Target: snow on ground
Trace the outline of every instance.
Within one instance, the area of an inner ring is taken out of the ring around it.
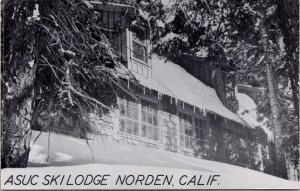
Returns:
[[[38,145],[34,145],[34,148],[33,146],[30,152],[30,158],[29,160],[34,163],[38,163],[42,164],[46,163],[47,157],[47,156],[44,152],[44,147]]]
[[[198,107],[201,109],[205,109],[216,113],[227,118],[238,122],[243,124],[243,122],[237,115],[233,113],[224,106],[217,95],[214,89],[207,86],[199,80],[190,74],[181,67],[179,65],[175,64],[170,61],[165,62],[166,58],[153,55],[151,60],[152,64],[152,78],[146,78],[135,73],[136,78],[140,81],[141,84],[149,88],[156,90],[161,93],[174,97],[187,103]]]
[[[190,157],[175,153],[157,149],[140,146],[116,143],[112,143],[99,141],[89,141],[94,154],[94,164],[92,164],[92,157],[90,149],[85,143],[85,140],[75,138],[59,134],[50,133],[50,147],[48,147],[48,133],[43,132],[33,146],[29,158],[29,167],[25,169],[5,169],[1,171],[2,175],[6,176],[10,173],[17,173],[21,171],[24,174],[30,173],[41,174],[45,173],[60,174],[84,174],[105,173],[119,174],[123,173],[130,174],[172,174],[176,177],[184,175],[191,177],[194,175],[201,175],[206,176],[220,174],[219,183],[213,186],[201,187],[192,185],[188,186],[184,186],[174,183],[175,186],[182,186],[179,188],[273,188],[298,188],[298,182],[289,181],[249,169],[223,163]],[[33,137],[36,137],[39,132],[33,131]],[[47,151],[49,148],[49,160],[47,161],[48,156]],[[149,189],[152,187],[142,187]],[[43,167],[41,168],[32,168],[34,167]],[[127,187],[118,187],[124,189]]]
[[[260,126],[265,132],[268,136],[268,137],[271,141],[273,139],[273,135],[272,131],[268,128],[266,124],[265,125],[266,118],[262,121],[257,121],[257,106],[253,99],[247,95],[242,93],[237,93],[237,99],[239,103],[239,110],[238,112],[240,117],[247,122],[250,126],[254,128],[258,126]]]

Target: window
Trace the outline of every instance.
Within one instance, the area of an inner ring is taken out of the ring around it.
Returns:
[[[142,123],[141,136],[144,137],[155,140],[159,140],[158,120],[157,111],[157,104],[145,100],[141,100],[142,110]]]
[[[138,43],[134,41],[133,42],[133,57],[143,61],[145,61],[146,56],[146,52],[144,46],[143,46]]]
[[[137,135],[139,135],[139,131],[138,114],[138,106],[136,102],[121,99],[119,103],[120,109],[120,131],[123,132],[130,134]]]
[[[202,119],[195,117],[195,130],[197,142],[202,144],[208,139],[206,138],[207,132],[207,128],[206,121]]]
[[[184,113],[179,113],[180,125],[180,146],[192,149],[193,148],[195,139],[194,140],[193,133],[192,116]]]
[[[133,37],[132,44],[132,54],[133,58],[137,59],[143,62],[143,63],[147,63],[147,59],[146,42],[146,34],[144,30],[135,30],[137,31],[132,31],[132,39]]]
[[[262,155],[264,159],[270,159],[269,148],[268,146],[264,146],[266,147],[262,147]]]

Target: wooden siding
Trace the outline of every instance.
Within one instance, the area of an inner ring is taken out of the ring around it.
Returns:
[[[103,29],[104,33],[107,37],[112,45],[115,49],[122,57],[124,64],[127,60],[127,38],[126,29],[129,28],[129,21],[130,17],[126,16],[125,17],[126,10],[122,9],[111,8],[100,5],[95,6],[98,8],[102,18],[101,21],[102,23],[100,24]]]
[[[136,28],[140,29],[145,30],[146,34],[146,42],[145,47],[147,55],[150,51],[149,48],[149,44],[150,34],[148,24],[140,17],[136,15],[136,11],[134,7],[127,5],[119,5],[99,2],[95,3],[96,9],[98,9],[101,15],[102,19],[101,25],[105,34],[116,51],[122,57],[121,62],[130,70],[134,72],[147,77],[151,77],[151,66],[147,65],[147,61],[140,61],[132,56],[132,33]],[[131,26],[132,21],[136,21],[137,25]]]

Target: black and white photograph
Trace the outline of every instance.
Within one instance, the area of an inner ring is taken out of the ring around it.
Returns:
[[[23,190],[44,189],[184,189],[300,189],[299,154],[299,0],[1,0],[1,188],[6,190],[15,189]]]

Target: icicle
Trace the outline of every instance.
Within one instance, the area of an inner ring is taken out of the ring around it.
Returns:
[[[202,110],[203,116],[206,117],[206,110]]]
[[[171,97],[170,96],[170,100],[171,106],[173,103],[172,102],[173,98]]]
[[[158,92],[158,100],[162,100],[161,99],[163,95],[162,93]]]
[[[145,86],[143,86],[143,93],[145,96],[146,93]]]
[[[183,105],[183,109],[185,109],[185,103],[183,102],[182,101]]]
[[[194,105],[193,108],[193,112],[196,113],[196,109]]]

